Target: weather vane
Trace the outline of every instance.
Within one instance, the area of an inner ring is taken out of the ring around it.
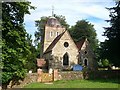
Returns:
[[[52,16],[54,16],[54,6],[52,6]]]

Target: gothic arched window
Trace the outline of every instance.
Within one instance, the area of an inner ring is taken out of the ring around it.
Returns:
[[[88,60],[86,59],[84,59],[84,65],[87,66],[88,64]]]
[[[51,30],[50,35],[51,38],[53,36],[53,32]]]
[[[87,51],[83,52],[86,54],[87,54]]]
[[[68,53],[65,53],[63,57],[63,65],[69,65],[69,58]]]
[[[59,34],[59,32],[56,32],[56,36],[60,35]]]

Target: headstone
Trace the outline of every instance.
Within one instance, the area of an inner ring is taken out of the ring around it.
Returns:
[[[53,74],[54,80],[54,81],[58,80],[58,75],[59,77],[58,73],[58,69],[54,69],[53,72],[54,76]]]
[[[37,69],[37,73],[39,74],[42,74],[42,69]]]
[[[42,76],[41,78],[42,73],[42,69],[37,69],[38,76],[37,81],[37,82],[41,82],[42,80]]]
[[[32,73],[32,70],[29,70],[29,73]]]
[[[73,71],[80,71],[84,68],[80,65],[78,64],[73,66]]]
[[[53,73],[53,69],[51,67],[49,70],[49,74],[52,74]]]
[[[115,69],[119,69],[117,66]]]
[[[112,69],[115,69],[115,66],[112,66]]]

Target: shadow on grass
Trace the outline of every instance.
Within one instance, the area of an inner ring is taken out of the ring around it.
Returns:
[[[87,79],[88,81],[95,82],[99,82],[106,83],[104,82],[115,83],[120,84],[120,79]]]
[[[78,82],[83,82],[85,80],[86,82],[86,80],[91,82],[95,82],[106,83],[115,83],[120,84],[120,80],[118,79],[84,79],[82,80],[62,80],[58,81],[60,80],[53,82],[56,83],[62,83],[75,82],[73,81]]]
[[[120,70],[98,70],[96,71],[86,71],[82,74],[84,74],[84,78],[85,78],[90,81],[93,82],[102,82],[102,83],[106,82],[111,83],[115,83],[120,84]]]

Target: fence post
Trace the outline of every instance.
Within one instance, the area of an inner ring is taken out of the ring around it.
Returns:
[[[53,81],[59,80],[58,79],[58,69],[54,69],[53,72]]]
[[[43,72],[42,73],[42,69],[37,69],[38,77],[37,82],[42,82],[42,77],[41,76]]]

